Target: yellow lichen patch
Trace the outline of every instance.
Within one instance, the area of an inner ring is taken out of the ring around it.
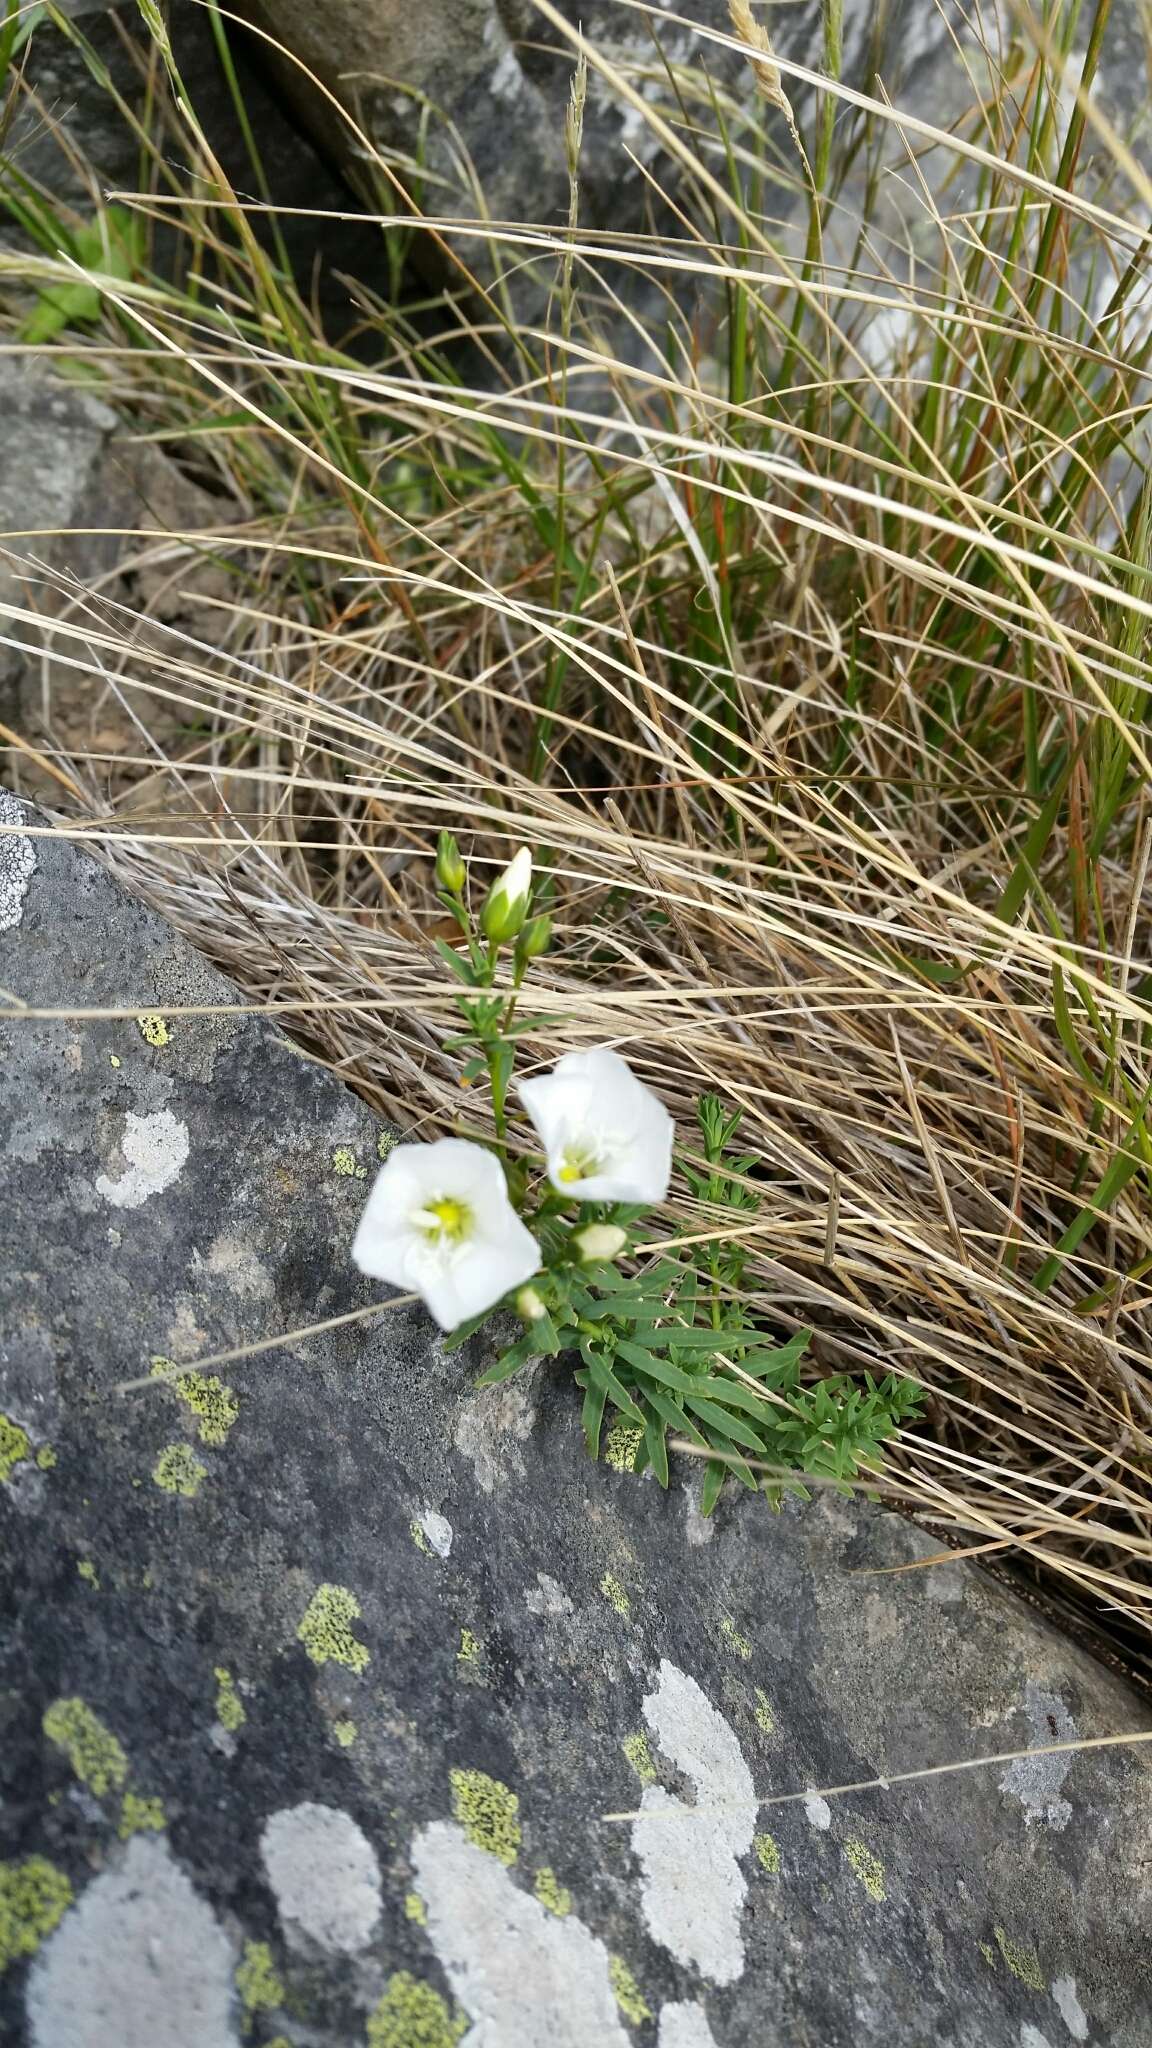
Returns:
[[[386,1160],[394,1149],[399,1141],[398,1135],[388,1131],[383,1131],[378,1135],[376,1151],[378,1159],[382,1162]]]
[[[42,1722],[44,1733],[52,1743],[63,1750],[75,1775],[100,1799],[112,1789],[122,1788],[128,1776],[128,1760],[120,1742],[80,1697],[56,1700],[45,1712]]]
[[[26,1431],[19,1424],[12,1421],[7,1415],[0,1413],[0,1483],[7,1483],[17,1465],[29,1459],[32,1454],[31,1442]]]
[[[843,1852],[856,1878],[873,1901],[877,1903],[883,1902],[887,1896],[884,1866],[858,1837],[850,1837],[844,1842]]]
[[[612,1992],[618,2007],[631,2024],[638,2025],[652,2017],[650,2009],[645,2001],[634,1976],[626,1962],[618,1956],[612,1955],[609,1959],[609,1976]]]
[[[606,1463],[618,1473],[625,1474],[634,1471],[636,1458],[643,1436],[642,1429],[618,1419],[611,1427],[605,1440],[603,1456]]]
[[[172,1034],[164,1017],[158,1013],[145,1013],[136,1018],[137,1027],[145,1041],[156,1049],[165,1048],[170,1043]]]
[[[779,1875],[781,1870],[781,1857],[779,1847],[772,1835],[765,1832],[755,1835],[753,1845],[754,1851],[761,1866],[768,1875],[775,1876]]]
[[[245,1943],[243,1957],[235,1971],[235,1985],[245,2016],[245,2032],[249,2029],[252,2017],[258,2010],[277,2009],[284,2004],[285,1988],[276,1970],[269,1944],[249,1940]]]
[[[987,1964],[991,1967],[995,1967],[997,1960],[996,1950],[989,1943],[982,1941],[979,1944],[980,1951]]]
[[[358,1726],[352,1719],[339,1719],[333,1725],[333,1735],[340,1746],[347,1749],[353,1745],[358,1735]]]
[[[612,1572],[607,1572],[600,1583],[599,1591],[621,1617],[627,1619],[631,1617],[631,1601],[627,1592],[619,1579]]]
[[[185,1443],[174,1443],[164,1448],[153,1467],[152,1476],[154,1483],[164,1491],[190,1499],[196,1496],[207,1473],[207,1467]]]
[[[459,2011],[451,2012],[444,1999],[428,1984],[417,1979],[408,1972],[398,1972],[390,1978],[387,1989],[368,2019],[366,2027],[367,2048],[453,2048],[470,2026],[469,2018]]]
[[[332,1155],[332,1170],[338,1177],[361,1179],[366,1178],[367,1168],[360,1165],[354,1151],[349,1146],[340,1146],[335,1149]]]
[[[233,1677],[226,1667],[214,1667],[214,1674],[217,1684],[215,1711],[218,1722],[229,1732],[235,1732],[245,1723],[247,1716]]]
[[[110,1065],[116,1070],[120,1069],[122,1062],[119,1056],[110,1052],[109,1057]]]
[[[80,1559],[77,1563],[77,1574],[95,1590],[99,1590],[100,1582],[97,1570],[92,1560],[88,1559]]]
[[[0,1974],[19,1959],[34,1954],[42,1942],[55,1928],[73,1901],[72,1886],[66,1875],[46,1859],[36,1855],[21,1863],[0,1863]]]
[[[642,1785],[656,1782],[658,1775],[657,1769],[652,1757],[648,1739],[643,1732],[637,1731],[625,1738],[622,1744],[623,1752]]]
[[[1045,1981],[1036,1951],[1017,1943],[1009,1937],[1003,1927],[997,1926],[993,1930],[995,1941],[1002,1957],[1009,1970],[1022,1982],[1034,1990],[1041,1991],[1045,1989]]]
[[[51,1444],[43,1444],[37,1452],[35,1461],[38,1468],[43,1471],[48,1471],[55,1468],[58,1461],[56,1452]]]
[[[361,1618],[361,1608],[355,1596],[347,1587],[325,1582],[318,1586],[297,1629],[297,1635],[314,1664],[323,1665],[332,1662],[340,1664],[360,1675],[370,1662],[370,1651],[352,1634],[351,1623]]]
[[[478,1770],[452,1769],[450,1773],[453,1809],[456,1818],[474,1845],[492,1855],[506,1867],[515,1863],[521,1842],[518,1797],[503,1783]]]
[[[125,1840],[142,1831],[163,1831],[168,1823],[163,1803],[157,1798],[143,1798],[129,1790],[124,1793],[118,1829],[119,1839]]]
[[[426,1555],[431,1555],[431,1548],[423,1529],[417,1520],[412,1520],[409,1525],[409,1533],[414,1544],[420,1552]]]
[[[536,1899],[550,1912],[559,1917],[567,1916],[571,1910],[571,1895],[568,1889],[559,1883],[551,1866],[542,1866],[536,1873],[533,1890]]]
[[[755,1701],[754,1716],[757,1726],[766,1737],[772,1735],[775,1730],[775,1718],[771,1704],[764,1690],[758,1687],[755,1691]]]
[[[423,1926],[427,1921],[427,1910],[423,1901],[415,1891],[408,1891],[403,1902],[403,1907],[406,1918],[411,1922]]]
[[[233,1389],[214,1375],[206,1376],[192,1369],[177,1371],[172,1360],[162,1356],[154,1356],[151,1362],[152,1375],[169,1381],[175,1393],[191,1411],[197,1420],[197,1431],[200,1441],[207,1446],[222,1447],[239,1415],[239,1404]]]
[[[740,1631],[730,1616],[724,1616],[720,1623],[720,1633],[727,1646],[740,1658],[745,1661],[751,1660],[753,1646],[749,1638]]]
[[[476,1684],[486,1684],[484,1646],[481,1638],[470,1627],[461,1629],[460,1645],[457,1654],[457,1663],[461,1677],[467,1681]]]

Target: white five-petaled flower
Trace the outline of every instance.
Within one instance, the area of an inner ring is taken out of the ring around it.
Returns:
[[[625,1060],[610,1049],[565,1054],[551,1073],[519,1084],[521,1097],[545,1149],[550,1182],[561,1192],[581,1201],[661,1202],[669,1185],[674,1124],[663,1104],[633,1073]]]
[[[512,1207],[502,1166],[492,1153],[468,1141],[448,1137],[428,1144],[400,1144],[391,1152],[370,1193],[351,1248],[354,1261],[369,1276],[419,1294],[443,1329],[449,1330],[489,1308],[537,1272],[541,1262],[538,1244]]]

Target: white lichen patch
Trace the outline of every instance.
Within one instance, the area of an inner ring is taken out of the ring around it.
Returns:
[[[125,1164],[116,1180],[103,1173],[95,1180],[96,1191],[113,1206],[124,1209],[135,1209],[170,1186],[179,1176],[189,1156],[189,1141],[187,1125],[166,1110],[143,1116],[127,1111],[120,1147]]]
[[[660,2012],[658,2030],[658,2048],[717,2048],[703,2007],[696,2002],[667,2003]]]
[[[805,1797],[803,1803],[805,1816],[811,1826],[821,1832],[830,1830],[832,1817],[829,1802],[813,1789]]]
[[[733,1730],[692,1678],[664,1659],[656,1690],[643,1701],[644,1717],[662,1753],[693,1782],[696,1803],[690,1806],[658,1785],[645,1785],[639,1818],[632,1825],[632,1845],[642,1867],[642,1910],[652,1938],[684,1963],[719,1985],[732,1983],[742,1975],[745,1963],[741,1921],[748,1886],[739,1861],[752,1847],[757,1809],[753,1780]]]
[[[443,1559],[447,1559],[451,1551],[454,1533],[451,1523],[444,1516],[427,1506],[415,1519],[414,1528],[419,1529],[429,1549]]]
[[[1024,1810],[1026,1826],[1041,1823],[1059,1832],[1066,1828],[1073,1814],[1071,1805],[1061,1794],[1074,1760],[1072,1753],[1016,1758],[1005,1770],[998,1781],[1001,1792],[1019,1801]],[[1026,1681],[1024,1707],[1029,1729],[1029,1746],[1042,1747],[1053,1742],[1077,1741],[1078,1729],[1062,1698],[1030,1680]]]
[[[24,833],[10,828],[19,826],[25,822],[25,808],[6,791],[0,790],[0,843],[0,932],[17,928],[21,923],[27,891],[36,868],[36,855],[34,841]]]
[[[43,1947],[32,1969],[27,1990],[27,2011],[31,2048],[182,2048],[238,2048],[231,2016],[233,1952],[213,1913],[173,1857],[165,1837],[142,1834],[132,1838],[121,1862],[91,1883]]]
[[[1078,2043],[1086,2042],[1089,2034],[1089,2021],[1078,1997],[1075,1979],[1069,1975],[1054,1979],[1051,1986],[1051,1994],[1071,2038]]]
[[[556,1618],[573,1614],[573,1602],[557,1580],[547,1573],[540,1570],[537,1574],[537,1587],[526,1590],[524,1598],[526,1607],[531,1614]]]
[[[519,1446],[529,1437],[535,1418],[533,1376],[524,1372],[512,1381],[475,1391],[460,1407],[455,1430],[455,1446],[470,1460],[479,1486],[488,1495],[511,1478],[524,1477],[524,1463]]]
[[[301,1948],[311,1942],[332,1954],[355,1954],[369,1946],[378,1927],[381,1908],[381,1874],[375,1851],[355,1821],[343,1810],[308,1802],[275,1812],[264,1825],[260,1846],[265,1869],[290,1946]]]
[[[205,1262],[207,1272],[214,1277],[220,1278],[233,1293],[245,1298],[260,1300],[272,1299],[274,1288],[271,1276],[261,1264],[252,1245],[240,1236],[221,1232],[212,1243]]]
[[[426,1931],[458,2002],[473,2023],[468,2041],[496,2045],[546,2042],[553,2048],[630,2048],[612,1992],[609,1951],[574,1915],[559,1918],[513,1881],[506,1868],[493,1856],[472,1845],[461,1826],[435,1821],[417,1834],[411,1849],[416,1889],[427,1911]]]

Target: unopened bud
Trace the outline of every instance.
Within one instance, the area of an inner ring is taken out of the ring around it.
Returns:
[[[518,951],[523,960],[530,960],[546,953],[551,943],[553,928],[551,918],[545,914],[531,919],[521,932],[518,944]]]
[[[482,932],[493,943],[502,944],[517,937],[524,924],[530,898],[532,871],[532,857],[528,847],[522,847],[494,884],[481,910],[480,920]]]
[[[529,1325],[539,1320],[547,1314],[546,1305],[539,1293],[529,1285],[520,1289],[515,1298],[515,1307],[524,1322]]]
[[[626,1231],[621,1226],[599,1223],[592,1223],[573,1234],[573,1242],[582,1261],[587,1262],[615,1260],[626,1247],[628,1240]]]
[[[440,890],[452,896],[459,896],[463,890],[466,878],[466,870],[455,836],[445,831],[439,834],[437,845],[436,864],[436,879]]]

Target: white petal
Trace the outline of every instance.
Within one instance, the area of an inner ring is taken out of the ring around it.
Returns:
[[[462,1140],[448,1138],[429,1143],[397,1146],[386,1160],[368,1198],[353,1244],[353,1257],[363,1272],[405,1290],[419,1292],[443,1328],[450,1329],[487,1308],[539,1270],[540,1256],[536,1241],[512,1208],[500,1160],[484,1148]],[[462,1242],[431,1242],[418,1224],[426,1202],[454,1198],[472,1211],[473,1231]]]
[[[650,1203],[664,1200],[669,1184],[674,1125],[666,1109],[620,1056],[606,1047],[565,1055],[551,1074],[521,1083],[520,1094],[546,1151],[550,1179],[558,1191],[579,1200],[615,1200]],[[560,1178],[568,1149],[585,1150],[597,1161],[599,1170],[576,1182]]]

